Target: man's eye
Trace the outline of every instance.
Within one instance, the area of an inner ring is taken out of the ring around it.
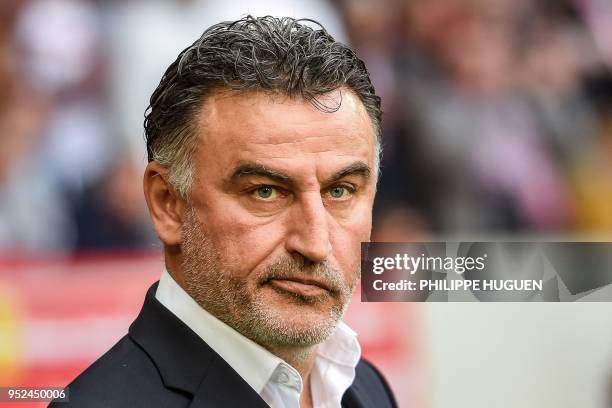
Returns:
[[[334,186],[336,187],[332,187],[329,191],[330,196],[337,199],[342,198],[348,194],[348,191],[346,187],[340,186]]]
[[[258,198],[265,199],[275,198],[278,194],[278,190],[276,188],[269,186],[263,186],[254,190],[253,192]]]

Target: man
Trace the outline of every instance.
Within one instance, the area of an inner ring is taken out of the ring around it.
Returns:
[[[349,48],[337,42],[323,30],[289,18],[249,18],[212,26],[169,67],[152,97],[145,124],[149,162],[144,175],[144,191],[152,221],[163,246],[166,267],[159,282],[150,287],[142,310],[124,338],[69,385],[71,405],[87,407],[296,407],[393,407],[396,403],[383,377],[368,363],[360,359],[360,349],[353,331],[340,321],[359,277],[361,241],[369,241],[380,150],[380,100],[375,94],[364,65]]]

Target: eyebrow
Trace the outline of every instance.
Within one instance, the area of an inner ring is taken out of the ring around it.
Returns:
[[[244,176],[256,176],[270,179],[282,184],[293,186],[296,184],[294,178],[281,171],[275,170],[258,163],[245,163],[237,166],[230,178],[230,182],[235,182],[240,178]],[[323,185],[330,185],[346,177],[355,175],[368,179],[371,175],[371,169],[365,162],[357,161],[336,172],[323,183]]]
[[[241,177],[246,176],[255,176],[267,178],[281,183],[290,185],[294,184],[294,180],[287,174],[276,170],[271,169],[263,165],[255,163],[246,163],[238,166],[234,171],[230,179],[230,181],[234,182]]]
[[[324,185],[329,185],[334,183],[346,177],[351,176],[360,176],[366,179],[370,178],[371,172],[370,167],[364,162],[359,161],[351,164],[335,173],[329,178],[325,181]]]

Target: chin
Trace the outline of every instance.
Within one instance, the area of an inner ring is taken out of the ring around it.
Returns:
[[[336,325],[342,316],[344,308],[340,303],[338,299],[328,296],[324,299],[316,299],[316,301],[309,300],[305,301],[287,294],[278,293],[273,291],[270,295],[263,299],[270,318],[282,323],[286,326],[294,327],[297,331],[301,329],[306,331],[322,327],[327,327],[331,324]]]

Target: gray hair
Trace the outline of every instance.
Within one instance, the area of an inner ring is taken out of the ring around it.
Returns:
[[[151,97],[144,121],[148,160],[155,161],[169,170],[169,182],[183,198],[188,198],[192,181],[192,158],[196,145],[196,118],[205,98],[216,91],[225,89],[242,92],[261,91],[284,94],[290,97],[300,97],[325,113],[339,110],[341,99],[331,106],[321,101],[319,96],[343,87],[350,89],[360,98],[371,120],[376,138],[375,158],[377,174],[380,160],[381,116],[381,102],[375,91],[364,63],[349,47],[337,41],[316,21],[304,19],[265,17],[256,18],[249,16],[233,22],[222,22],[207,29],[199,39],[180,53],[176,60],[169,66]],[[317,24],[317,28],[310,27],[307,22]]]

